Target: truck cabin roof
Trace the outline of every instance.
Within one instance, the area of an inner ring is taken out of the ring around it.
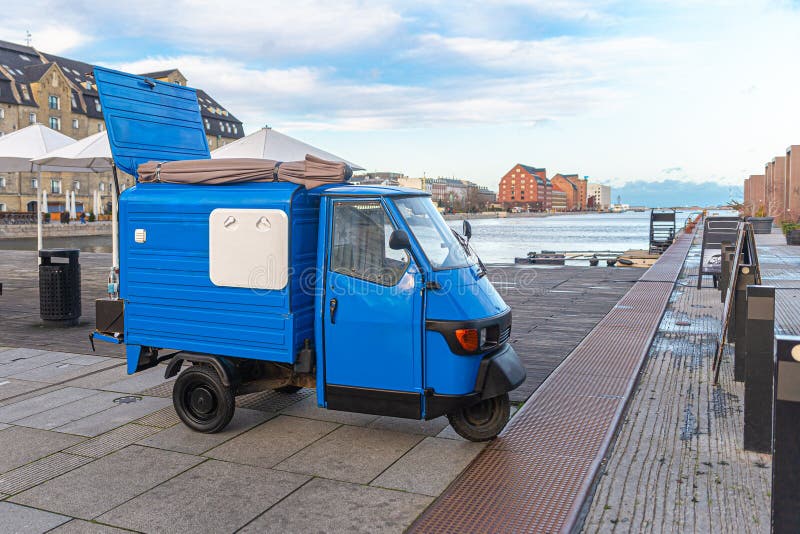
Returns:
[[[321,196],[344,196],[351,197],[355,196],[368,197],[389,196],[393,197],[412,196],[430,196],[430,193],[417,189],[395,186],[382,186],[337,184],[315,188],[309,190],[309,194],[318,194]]]

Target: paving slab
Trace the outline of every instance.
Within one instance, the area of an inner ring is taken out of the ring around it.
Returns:
[[[315,394],[296,403],[281,411],[282,414],[342,424],[357,426],[365,426],[376,420],[380,416],[333,410],[318,407]]]
[[[40,412],[24,418],[15,420],[13,424],[29,427],[50,430],[59,427],[88,416],[108,409],[114,406],[113,400],[119,395],[111,392],[98,392],[93,395]]]
[[[0,364],[4,364],[21,359],[27,359],[47,352],[46,350],[30,348],[5,348],[0,354]]]
[[[292,455],[336,429],[338,425],[329,422],[312,420],[281,415],[258,426],[205,453],[205,456],[233,462],[263,467],[272,467]]]
[[[0,423],[0,430],[2,430],[6,428],[9,428],[11,425],[3,423]]]
[[[99,363],[107,362],[111,360],[115,365],[119,365],[119,359],[112,360],[108,357],[87,355],[75,355],[75,356],[64,361],[67,363],[78,365],[89,366]]]
[[[7,472],[83,441],[83,438],[43,430],[14,426],[0,431],[0,473]]]
[[[115,382],[105,385],[102,389],[109,391],[114,391],[126,393],[140,393],[147,389],[161,385],[167,382],[174,382],[174,379],[167,380],[164,378],[165,366],[159,364],[159,366],[127,376]]]
[[[95,389],[104,389],[105,386],[121,381],[127,377],[127,365],[117,360],[119,364],[113,367],[68,381],[64,385],[76,387]]]
[[[53,407],[72,402],[96,394],[96,391],[88,389],[70,387],[67,387],[38,395],[0,407],[0,422],[12,423],[16,420],[24,418],[53,408]]]
[[[121,449],[138,441],[159,431],[159,429],[154,427],[134,424],[127,424],[91,439],[85,441],[67,449],[64,452],[97,458],[101,457]]]
[[[138,401],[130,403],[119,402],[113,407],[106,410],[56,428],[56,431],[90,437],[97,436],[114,428],[124,425],[151,413],[170,404],[170,400],[153,397],[142,397]]]
[[[370,485],[434,496],[438,496],[485,447],[487,443],[477,443],[439,438],[427,437],[374,480]]]
[[[0,492],[7,494],[16,494],[90,462],[91,458],[58,452],[0,475]]]
[[[171,478],[201,462],[203,458],[162,450],[132,445],[12,497],[11,501],[87,520],[94,518]]]
[[[182,424],[176,425],[149,436],[139,441],[137,444],[191,454],[200,454],[221,444],[259,424],[265,422],[275,415],[264,412],[239,408],[235,412],[233,418],[223,431],[211,434],[197,432]]]
[[[364,533],[377,534],[402,532],[432,501],[431,497],[338,481],[319,479],[314,479],[260,516],[239,532],[246,533],[329,532],[346,533]]]
[[[113,527],[83,520],[74,519],[48,532],[48,534],[129,534],[129,531],[120,529]]]
[[[119,360],[108,359],[102,362],[86,365],[69,363],[65,360],[52,363],[10,375],[9,376],[17,379],[43,382],[52,384],[61,383],[76,378],[80,377],[86,374],[102,370],[119,365]]]
[[[20,395],[49,386],[46,383],[20,380],[8,378],[0,378],[0,400],[8,399]]]
[[[28,507],[10,503],[5,501],[0,503],[0,524],[4,533],[11,534],[21,534],[44,533],[70,520],[71,518],[56,514]]]
[[[420,441],[422,436],[384,430],[347,426],[342,426],[275,467],[279,469],[357,483],[368,483],[376,477]]]
[[[435,436],[441,432],[449,424],[447,418],[443,416],[428,421],[381,416],[367,425],[370,428],[375,428],[415,434],[419,434],[427,436]]]
[[[175,411],[174,407],[170,405],[148,415],[135,421],[135,423],[150,426],[162,428],[169,428],[182,422]]]
[[[69,353],[36,351],[37,352],[27,355],[21,355],[10,360],[8,355],[10,351],[1,354],[8,360],[0,365],[0,376],[4,377],[8,377],[38,368],[44,366],[60,362],[75,356]],[[14,349],[22,351],[26,349]]]
[[[231,532],[243,526],[309,480],[306,476],[213,460],[209,460],[154,488],[99,517],[99,521],[138,531],[160,533]]]

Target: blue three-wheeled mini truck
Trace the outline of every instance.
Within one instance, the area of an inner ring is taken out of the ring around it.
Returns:
[[[458,434],[473,441],[493,439],[509,420],[509,392],[525,381],[525,370],[510,343],[511,311],[486,277],[486,270],[469,245],[469,224],[461,236],[448,227],[426,192],[413,189],[340,183],[311,187],[287,181],[240,181],[222,184],[140,180],[119,195],[119,263],[110,276],[109,298],[98,300],[95,339],[125,344],[129,374],[166,362],[166,378],[177,376],[173,389],[174,406],[183,423],[199,432],[218,432],[233,416],[235,396],[265,390],[290,393],[304,387],[315,388],[320,408],[429,420],[445,414]],[[116,167],[136,176],[141,163],[209,159],[208,145],[194,90],[97,67],[95,75]],[[218,176],[226,172],[225,160],[208,161]]]

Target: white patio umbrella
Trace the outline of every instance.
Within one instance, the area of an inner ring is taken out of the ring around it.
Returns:
[[[61,171],[65,169],[33,163],[32,159],[75,142],[74,139],[49,128],[41,124],[34,124],[11,133],[0,137],[0,172],[38,172],[37,205],[37,242],[38,250],[42,249],[41,208],[42,204],[41,199],[43,188],[41,177],[41,171]]]
[[[75,142],[71,145],[60,148],[36,158],[35,163],[50,165],[56,165],[72,172],[104,172],[113,170],[113,159],[106,131],[103,131]],[[117,203],[116,195],[112,190],[112,256],[113,268],[118,268],[118,236]],[[73,192],[71,213],[74,213],[74,192]],[[98,204],[100,204],[100,195],[97,191]]]
[[[330,161],[347,163],[354,170],[364,170],[364,168],[356,164],[272,129],[267,126],[253,133],[217,149],[211,152],[212,159],[235,158],[251,158],[266,159],[278,161],[303,161],[308,154]]]

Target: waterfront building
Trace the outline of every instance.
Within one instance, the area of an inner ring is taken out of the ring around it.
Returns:
[[[539,168],[518,163],[501,178],[497,198],[506,208],[517,207],[523,208],[533,211],[546,211],[552,209],[552,195],[553,187],[551,182],[547,178],[545,168]]]
[[[784,164],[785,168],[784,173],[784,196],[785,218],[788,221],[796,222],[800,216],[800,145],[792,145],[787,148]]]
[[[597,211],[606,211],[610,208],[611,202],[611,187],[606,185],[593,183],[587,183],[587,203],[589,199],[591,199],[590,206]]]
[[[567,192],[561,190],[554,186],[552,191],[551,204],[552,210],[562,212],[569,211],[569,205]]]
[[[398,179],[398,185],[405,187],[421,190],[424,190],[424,178],[414,178],[403,176]]]
[[[0,135],[8,134],[31,124],[40,123],[76,139],[80,139],[104,130],[103,114],[93,76],[93,65],[39,51],[32,47],[0,41]],[[93,191],[99,191],[103,205],[110,203],[113,187],[110,173],[48,173],[42,173],[43,188],[47,191],[49,211],[60,211],[64,209],[66,194],[75,191],[77,211],[91,209]],[[212,150],[243,136],[242,123],[208,94],[198,89],[197,94],[209,146]],[[0,211],[35,211],[38,182],[37,175],[30,173],[0,173]],[[144,74],[157,80],[186,85],[186,78],[176,69]],[[123,183],[131,184],[131,177],[121,176]]]
[[[572,208],[569,210],[584,211],[587,207],[587,194],[588,180],[585,176],[582,180],[578,174],[566,174],[558,173],[551,180],[555,188],[557,182],[556,178],[558,177],[562,178],[572,184],[575,188],[577,192],[576,193]],[[561,187],[562,191],[565,187]],[[561,182],[560,178],[558,181]]]
[[[772,159],[773,175],[772,185],[769,192],[771,208],[770,215],[777,217],[778,221],[784,220],[784,200],[785,178],[785,156],[778,156]]]
[[[563,211],[574,211],[581,210],[584,203],[580,198],[580,191],[576,181],[571,180],[564,175],[560,174],[556,174],[550,179],[553,186],[553,210],[559,210],[556,204],[556,200],[555,196],[557,192],[563,192],[566,196],[566,204]],[[576,178],[578,175],[571,175]]]

